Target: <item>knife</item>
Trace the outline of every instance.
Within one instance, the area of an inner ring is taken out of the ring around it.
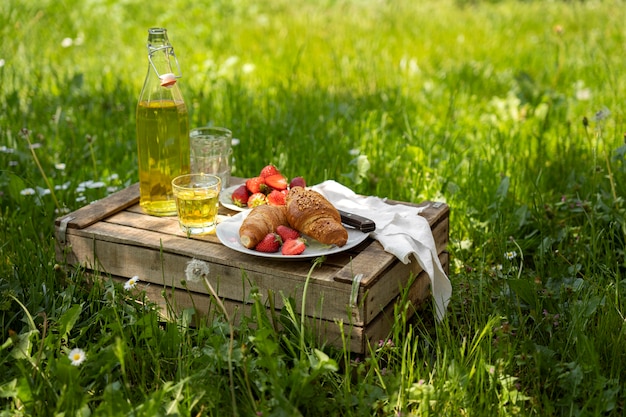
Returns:
[[[359,230],[365,233],[373,232],[376,228],[375,222],[370,219],[351,213],[346,212],[344,211],[338,210],[340,214],[342,222]]]

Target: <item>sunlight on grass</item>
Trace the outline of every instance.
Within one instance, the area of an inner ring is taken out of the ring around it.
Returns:
[[[623,377],[626,372],[626,204],[626,147],[622,92],[626,90],[622,74],[625,10],[621,1],[603,1],[325,1],[250,0],[199,2],[176,0],[165,3],[42,0],[36,3],[10,0],[0,4],[0,214],[0,416],[51,415],[258,415],[426,416],[441,415],[624,415],[626,400]],[[55,261],[54,219],[137,182],[134,110],[147,67],[145,42],[149,26],[166,26],[182,67],[181,89],[189,107],[191,125],[227,125],[239,140],[234,175],[246,178],[270,162],[313,183],[333,178],[358,192],[408,202],[443,201],[451,206],[449,255],[454,293],[444,323],[434,324],[429,304],[412,316],[403,292],[389,337],[374,344],[367,356],[317,345],[289,294],[283,294],[284,310],[270,313],[258,288],[248,289],[252,311],[236,324],[218,308],[207,318],[169,304],[169,322],[147,296],[141,278],[124,283],[66,268]]]

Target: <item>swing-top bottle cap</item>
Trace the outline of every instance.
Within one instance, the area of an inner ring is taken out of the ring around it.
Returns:
[[[182,74],[178,60],[170,43],[167,34],[166,28],[154,27],[148,30],[148,42],[147,46],[149,51],[148,56],[149,61],[160,80],[162,87],[170,88],[175,85],[177,79],[182,77]],[[152,60],[153,53],[164,50],[165,50],[166,54],[174,58],[178,71],[178,75],[170,72],[161,74],[159,72]]]

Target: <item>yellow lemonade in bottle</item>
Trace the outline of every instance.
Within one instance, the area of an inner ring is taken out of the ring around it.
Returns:
[[[185,102],[168,99],[163,100],[140,101],[137,108],[136,120],[137,126],[138,165],[140,188],[140,205],[147,214],[159,216],[165,216],[176,215],[176,204],[172,189],[171,182],[176,176],[189,173],[190,159],[189,160],[188,115]]]

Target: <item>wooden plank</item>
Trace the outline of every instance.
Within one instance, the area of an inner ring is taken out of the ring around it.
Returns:
[[[372,322],[377,315],[397,297],[408,285],[412,276],[419,276],[422,281],[428,286],[430,285],[430,279],[427,274],[416,261],[406,264],[399,262],[395,262],[387,269],[380,273],[381,277],[377,285],[373,285],[359,292],[360,299],[363,304],[362,320],[365,324]],[[447,268],[448,255],[446,251],[439,255],[440,261],[443,267]],[[426,289],[423,290],[427,293]]]
[[[113,214],[123,210],[135,204],[139,201],[139,185],[135,184],[125,189],[121,190],[91,204],[83,207],[67,215],[55,220],[55,225],[60,226],[66,219],[72,218],[67,224],[67,228],[76,228],[81,229],[106,218]]]
[[[276,271],[296,275],[305,278],[311,266],[311,260],[292,260],[278,261],[267,258],[253,257],[247,254],[232,250],[215,240],[201,239],[189,239],[177,230],[175,234],[168,234],[158,230],[154,231],[122,226],[107,222],[100,222],[82,230],[74,230],[68,231],[68,236],[84,238],[89,243],[86,245],[79,241],[72,241],[73,250],[81,256],[93,257],[93,246],[92,241],[107,242],[114,244],[120,244],[122,252],[133,247],[153,250],[158,253],[163,252],[199,259],[213,263],[242,268],[249,271],[266,272]],[[324,273],[325,269],[321,268],[315,271],[315,279],[328,282],[332,287],[340,287],[340,284],[332,284],[334,273]],[[110,256],[103,253],[99,253],[100,258]],[[323,264],[328,265],[337,264],[335,262]],[[332,254],[328,259],[334,258]]]
[[[185,270],[191,257],[189,251],[173,251],[171,242],[167,244],[168,250],[161,250],[155,245],[151,248],[141,245],[120,244],[120,241],[112,242],[67,233],[71,251],[65,255],[68,264],[79,265],[91,270],[113,274],[127,279],[135,275],[148,282],[184,289]],[[249,282],[263,290],[281,291],[287,294],[292,294],[300,301],[311,263],[298,262],[278,262],[262,261],[250,262],[250,257],[243,254],[242,262],[214,255],[213,250],[225,248],[218,245],[208,244],[205,253],[197,253],[196,259],[204,260],[210,264],[210,282],[219,290],[218,295],[235,300],[244,300],[248,289],[245,285]],[[349,285],[336,283],[332,278],[338,269],[322,264],[315,271],[309,283],[306,309],[312,314],[330,318],[347,317],[346,306],[349,302],[351,289]],[[206,291],[202,284],[186,283],[189,289],[200,292]],[[355,315],[360,322],[362,313]]]
[[[355,276],[362,274],[360,286],[367,288],[380,277],[380,271],[384,270],[397,260],[395,256],[385,251],[382,247],[380,243],[376,241],[365,248],[335,276],[335,280],[349,284],[353,282]]]
[[[355,353],[368,354],[368,345],[375,349],[380,340],[385,340],[390,336],[391,328],[395,320],[394,309],[395,303],[389,303],[371,323],[364,327],[354,323],[337,319],[329,320],[313,317],[306,317],[307,328],[312,334],[316,335],[317,341],[322,344],[327,344],[339,349],[343,349],[342,332],[347,339],[346,348]],[[192,308],[196,310],[198,314],[210,322],[216,315],[221,313],[215,300],[207,294],[190,291],[172,290],[164,286],[140,283],[138,290],[146,291],[147,299],[159,306],[164,317],[170,321],[176,318],[167,312],[179,314],[185,309]],[[424,274],[414,280],[411,287],[408,291],[407,297],[411,304],[407,312],[409,319],[412,314],[421,309],[428,296],[429,281]],[[252,313],[252,300],[248,299],[243,302],[220,298],[233,324],[238,325],[242,317],[250,317]],[[284,306],[280,294],[272,293],[273,301],[272,306]],[[269,295],[261,293],[267,312],[270,313]],[[448,265],[448,256],[444,254],[441,260],[443,264]],[[126,282],[125,278],[113,277],[113,279],[121,283]],[[275,314],[279,314],[280,308],[277,308]],[[300,312],[299,308],[296,313]]]
[[[175,315],[180,313],[185,309],[193,308],[202,318],[210,321],[215,317],[219,317],[221,312],[213,297],[206,294],[176,290],[156,285],[139,283],[137,290],[146,292],[146,298],[160,308],[162,316],[167,320],[175,320]],[[313,317],[305,317],[307,330],[316,335],[319,342],[340,348],[342,344],[340,328],[335,320],[330,321]],[[235,326],[240,324],[242,318],[252,316],[252,304],[225,299],[221,299],[227,313]],[[361,352],[363,341],[363,327],[352,325],[348,330],[346,327],[345,334],[347,339],[347,347],[353,352]],[[273,294],[274,304],[278,307],[275,312],[277,316],[284,303],[280,295]],[[266,310],[269,314],[269,295],[261,293]],[[127,279],[113,276],[111,278],[120,283],[124,283]],[[275,323],[277,327],[280,323]]]

